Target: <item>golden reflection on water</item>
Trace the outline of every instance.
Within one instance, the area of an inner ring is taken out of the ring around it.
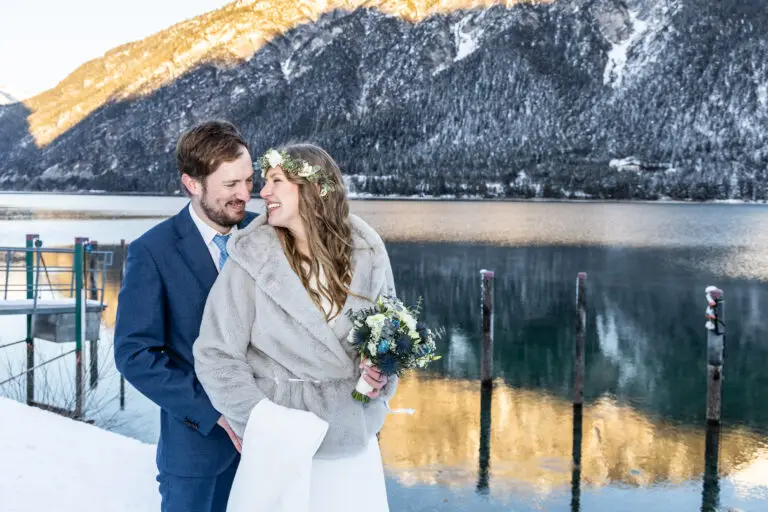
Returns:
[[[480,382],[424,378],[410,375],[402,379],[397,393],[391,403],[392,408],[414,408],[416,415],[395,414],[388,417],[381,436],[381,450],[387,470],[406,485],[431,484],[467,487],[478,482],[480,435]],[[647,487],[656,484],[678,484],[691,480],[699,480],[704,471],[705,431],[703,427],[680,426],[651,418],[633,408],[607,397],[584,406],[581,483],[597,487],[618,483],[631,486]],[[490,451],[490,487],[495,491],[524,484],[534,491],[543,494],[571,484],[572,424],[573,416],[570,402],[536,391],[509,388],[502,382],[495,382],[491,408]],[[720,454],[720,476],[735,475],[750,468],[763,468],[750,477],[768,487],[768,437],[740,428],[726,428],[722,431]]]

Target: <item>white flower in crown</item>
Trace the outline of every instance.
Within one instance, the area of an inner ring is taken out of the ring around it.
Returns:
[[[272,149],[267,152],[265,156],[270,166],[270,168],[274,168],[283,165],[283,158],[281,154],[276,150]]]
[[[302,167],[299,171],[298,174],[300,177],[307,178],[313,175],[316,171],[308,162],[304,161],[302,161]]]

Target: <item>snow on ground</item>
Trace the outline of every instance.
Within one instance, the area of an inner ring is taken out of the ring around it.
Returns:
[[[160,510],[160,502],[156,481],[155,446],[141,442],[4,398],[0,397],[0,512],[124,512]]]

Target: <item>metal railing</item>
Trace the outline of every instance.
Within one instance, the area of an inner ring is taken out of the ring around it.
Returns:
[[[83,415],[84,392],[82,351],[84,342],[91,341],[90,384],[94,388],[98,381],[97,347],[102,312],[105,308],[105,289],[108,269],[113,263],[112,251],[98,251],[98,242],[82,237],[75,238],[74,248],[44,248],[38,235],[26,235],[26,247],[0,247],[0,252],[4,257],[0,269],[3,273],[3,286],[0,315],[26,315],[26,335],[24,339],[0,345],[0,349],[23,343],[27,345],[27,369],[0,382],[0,386],[25,376],[27,380],[26,403],[81,419]],[[75,354],[75,404],[73,412],[35,401],[35,370],[71,354]],[[76,348],[36,364],[35,359],[35,338],[61,343],[74,342]],[[21,279],[14,279],[21,274]]]

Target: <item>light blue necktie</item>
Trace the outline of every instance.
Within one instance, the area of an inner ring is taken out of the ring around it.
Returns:
[[[219,262],[219,270],[221,271],[228,258],[227,243],[231,235],[231,234],[224,235],[216,234],[213,239],[213,241],[216,246],[220,251]]]

